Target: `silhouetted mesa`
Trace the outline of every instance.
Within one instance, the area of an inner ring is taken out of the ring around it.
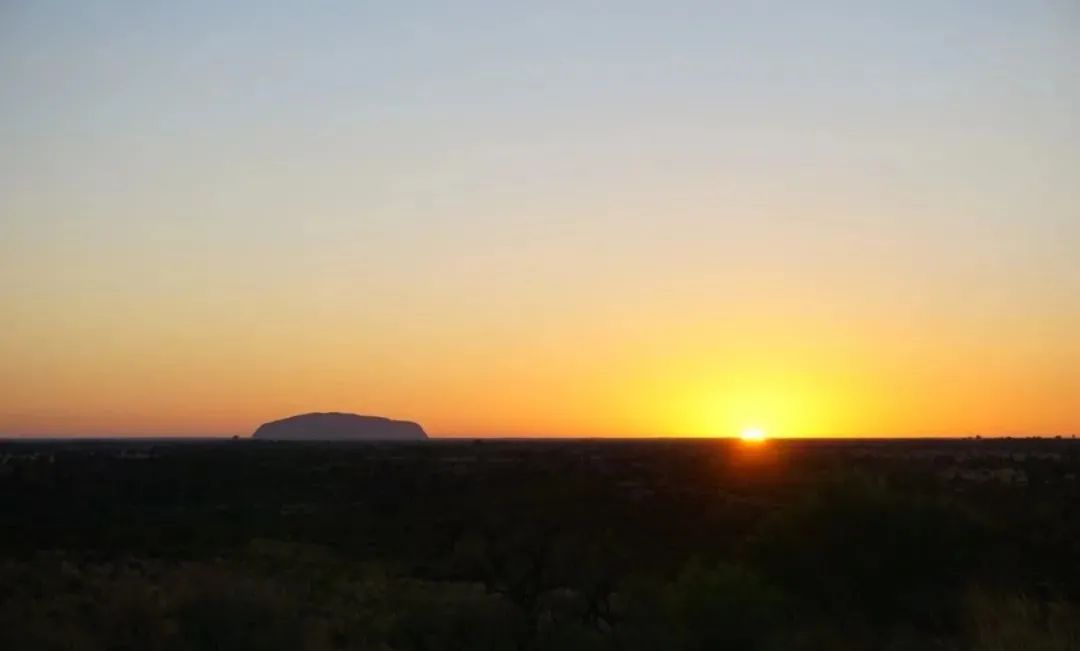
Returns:
[[[413,422],[392,420],[388,418],[341,413],[312,413],[267,423],[259,427],[253,435],[255,439],[301,441],[395,441],[424,440],[428,437],[420,425]]]

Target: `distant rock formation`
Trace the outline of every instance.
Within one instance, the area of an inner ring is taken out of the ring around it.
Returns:
[[[342,413],[312,413],[267,423],[259,427],[253,435],[254,439],[300,441],[399,441],[424,440],[428,437],[421,426],[416,423],[407,421],[397,421],[386,418]]]

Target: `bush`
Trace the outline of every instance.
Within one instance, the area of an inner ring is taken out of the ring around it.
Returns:
[[[1039,602],[1020,596],[1004,596],[978,591],[972,594],[968,600],[971,646],[972,651],[1080,651],[1080,606],[1062,602]]]
[[[869,627],[884,631],[899,623],[932,631],[950,629],[960,618],[961,595],[981,557],[982,526],[965,510],[947,500],[902,494],[874,481],[858,480],[832,485],[768,519],[756,536],[753,550],[765,571],[802,603],[802,610],[845,618],[853,629],[862,623],[849,618],[862,616]]]
[[[719,649],[734,651],[750,651],[771,648],[786,617],[782,596],[750,570],[741,566],[723,563],[709,568],[693,561],[683,569],[675,580],[664,584],[645,581],[632,586],[622,597],[621,611],[625,614],[620,636],[628,649],[678,649],[688,651]]]

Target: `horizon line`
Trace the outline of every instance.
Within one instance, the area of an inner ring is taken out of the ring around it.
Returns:
[[[499,435],[428,434],[426,439],[407,441],[381,440],[377,439],[349,441],[343,440],[309,441],[314,442],[394,442],[416,443],[426,441],[476,441],[480,440],[497,441],[662,441],[666,440],[679,441],[741,441],[740,435],[708,436],[678,435]],[[769,436],[766,440],[791,441],[898,440],[982,440],[1005,439],[1039,439],[1043,440],[1076,439],[1080,434],[1074,433],[1005,433],[985,434],[973,433],[969,434],[915,434],[893,435],[870,434],[862,435],[813,435]],[[153,434],[149,435],[129,434],[104,435],[92,434],[57,435],[19,434],[10,435],[0,433],[0,443],[16,441],[112,441],[135,440],[141,441],[160,440],[176,441],[181,440],[206,441],[257,440],[250,434]]]

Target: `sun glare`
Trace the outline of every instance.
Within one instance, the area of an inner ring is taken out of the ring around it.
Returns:
[[[748,443],[759,443],[766,440],[765,432],[759,428],[751,428],[743,431],[740,436],[741,440]]]

